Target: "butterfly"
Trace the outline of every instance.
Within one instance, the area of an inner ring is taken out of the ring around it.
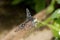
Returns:
[[[17,31],[20,29],[23,29],[26,23],[28,23],[30,20],[32,22],[32,26],[34,26],[34,19],[36,19],[32,17],[30,12],[28,8],[26,8],[26,14],[27,12],[26,17],[27,15],[26,21],[22,23],[19,25],[19,29],[16,30]]]

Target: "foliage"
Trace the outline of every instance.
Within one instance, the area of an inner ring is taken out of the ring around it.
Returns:
[[[46,12],[47,14],[53,12],[54,10],[54,8],[55,0],[52,0],[49,6],[47,7]]]
[[[45,0],[34,0],[35,4],[35,10],[38,12],[43,9],[45,8]]]
[[[60,9],[58,9],[52,14],[51,18],[54,20],[53,27],[54,27],[56,28],[52,30],[54,34],[55,37],[60,37]]]
[[[45,0],[13,0],[11,4],[14,5],[16,5],[22,2],[23,2],[27,5],[28,5],[37,12],[38,12],[43,9],[45,8]]]
[[[53,22],[55,23],[51,24],[51,28],[53,33],[55,37],[59,37],[60,35],[59,31],[60,33],[60,11],[59,13],[60,9],[58,9],[54,12],[53,13],[50,18],[52,21],[53,19]]]
[[[44,25],[46,25],[51,28],[51,29],[53,33],[55,38],[59,40],[60,38],[60,11],[59,13],[60,9],[57,9],[56,11],[52,13],[53,14],[44,21],[42,22],[38,22],[41,24],[37,26],[40,27]],[[53,21],[53,23],[51,24],[48,23],[51,21]]]
[[[57,9],[53,12],[54,7],[52,7],[52,9],[50,9],[51,8],[51,6],[54,6],[55,3],[54,4],[52,3],[49,5],[48,8],[46,9],[46,13],[50,14],[50,13],[52,13],[50,16],[50,17],[48,17],[45,21],[42,22],[40,22],[40,25],[38,25],[38,28],[40,26],[46,25],[51,28],[52,31],[54,35],[55,38],[55,40],[60,40],[60,9]],[[52,21],[52,24],[49,24],[50,21]],[[52,0],[54,2],[54,0]],[[52,10],[51,12],[50,10]],[[56,1],[55,1],[56,2]],[[48,9],[49,9],[49,10]],[[52,12],[53,12],[53,13]],[[42,25],[41,25],[42,24]]]
[[[51,18],[54,22],[52,25],[52,27],[55,27],[51,29],[53,30],[52,31],[55,37],[59,38],[58,40],[60,39],[60,13],[60,9],[58,9],[52,14]]]
[[[60,4],[60,0],[56,0],[58,4]]]
[[[52,19],[59,18],[60,16],[60,9],[58,9],[52,14],[51,18],[52,16]]]

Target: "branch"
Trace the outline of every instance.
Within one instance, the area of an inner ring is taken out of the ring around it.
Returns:
[[[25,37],[32,29],[34,29],[34,27],[32,25],[31,21],[29,21],[29,22],[25,24],[24,28],[21,29],[17,31],[15,30],[20,28],[18,26],[12,29],[2,40],[18,40]],[[46,17],[46,13],[45,15],[46,11],[44,10],[42,10],[42,11],[38,13],[34,16],[33,17],[38,19],[39,20],[44,20]],[[16,32],[15,33],[15,31],[16,31]]]

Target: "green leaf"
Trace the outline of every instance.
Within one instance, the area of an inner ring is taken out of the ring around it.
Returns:
[[[56,23],[60,24],[60,18],[59,18],[55,20],[56,22]]]
[[[45,0],[34,0],[35,4],[35,8],[36,12],[38,12],[45,8]]]
[[[24,0],[13,0],[11,4],[14,5],[15,5],[23,1]]]
[[[54,11],[54,5],[49,5],[46,11],[47,15],[48,14]]]
[[[53,22],[55,23],[53,23],[51,28],[53,33],[55,37],[60,37],[60,18],[58,18],[58,19]]]
[[[54,9],[55,0],[51,0],[51,2],[49,6],[47,7],[46,12],[48,14],[49,14],[53,12],[55,8]]]
[[[51,27],[54,37],[60,37],[60,33],[59,35],[60,29],[60,24],[59,24],[55,22],[54,23],[52,27]]]
[[[60,4],[60,0],[56,0],[58,4]]]
[[[58,37],[59,36],[58,31],[57,31],[54,29],[52,29],[52,30],[54,37]]]
[[[60,9],[58,9],[52,14],[51,18],[53,19],[58,18],[60,17]]]

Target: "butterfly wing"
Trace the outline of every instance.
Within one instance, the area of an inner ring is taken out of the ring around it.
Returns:
[[[28,18],[32,17],[30,12],[28,8],[26,8],[27,18]]]
[[[26,8],[27,17],[27,21],[31,21],[32,23],[33,26],[35,24],[34,21],[35,18],[32,17],[30,12],[28,8]]]

